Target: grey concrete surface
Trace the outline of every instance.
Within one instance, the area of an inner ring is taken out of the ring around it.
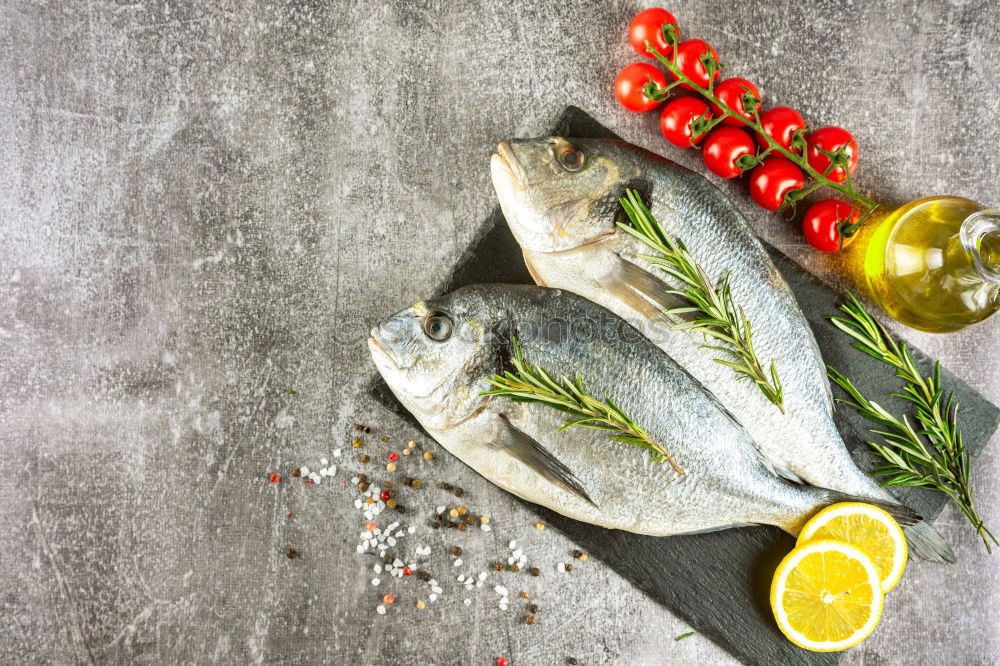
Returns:
[[[568,102],[580,106],[627,138],[700,170],[697,155],[663,146],[652,117],[624,114],[609,94],[616,70],[635,59],[623,36],[637,3],[525,3],[37,2],[10,0],[0,5],[0,579],[0,663],[186,663],[487,664],[500,655],[518,664],[560,664],[571,654],[583,664],[730,663],[728,655],[698,636],[675,642],[686,626],[595,562],[579,564],[570,576],[556,574],[573,545],[550,531],[536,531],[531,514],[428,442],[434,461],[403,460],[400,471],[461,484],[470,510],[492,516],[493,532],[441,533],[426,528],[426,513],[447,496],[433,487],[408,495],[403,523],[419,529],[401,540],[400,554],[436,572],[445,593],[421,612],[412,606],[428,589],[413,578],[370,585],[372,559],[354,551],[364,520],[352,505],[356,490],[338,485],[363,468],[349,443],[354,422],[372,423],[390,442],[372,436],[365,450],[378,460],[417,433],[362,394],[371,371],[363,341],[370,320],[423,296],[439,282],[494,204],[486,157],[499,138],[542,132]],[[1000,11],[989,1],[746,3],[723,0],[672,4],[686,34],[711,40],[734,72],[759,82],[769,101],[795,106],[813,123],[851,128],[861,143],[860,183],[893,205],[928,194],[953,193],[997,206]],[[890,599],[880,629],[842,663],[992,664],[1000,658],[995,612],[1000,596],[1000,574],[958,512],[949,508],[936,523],[960,555],[956,567],[914,564]],[[906,335],[991,399],[1000,403],[999,319],[956,335]],[[843,285],[836,264],[810,251],[787,222],[753,207],[739,182],[724,184],[762,236],[832,283]],[[454,577],[505,556],[512,537],[544,572],[539,579],[491,574],[485,587],[466,594]],[[996,440],[978,462],[974,477],[983,513],[1000,521]],[[500,580],[538,600],[540,622],[526,627],[520,598],[502,613],[491,586]],[[316,466],[321,456],[340,464],[336,477],[310,489],[286,476],[298,464]],[[374,611],[386,591],[400,596],[384,617]],[[454,542],[465,548],[466,567],[450,569]],[[429,559],[414,556],[416,545],[433,546]]]

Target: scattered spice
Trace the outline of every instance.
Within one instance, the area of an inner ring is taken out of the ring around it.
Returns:
[[[543,522],[537,522],[535,525],[536,529],[540,530],[544,530],[546,526]]]
[[[357,477],[359,481],[367,481],[367,475],[363,473],[362,473],[357,476]]]
[[[397,504],[395,508],[396,511],[400,513],[405,513],[405,506],[403,505],[399,505]]]
[[[457,497],[461,497],[464,495],[464,491],[461,487],[457,487],[453,490],[453,494]]]
[[[423,610],[426,606],[425,602],[422,600],[418,600],[415,605],[418,610]]]
[[[411,454],[411,450],[409,448],[405,448],[401,451],[404,456],[408,456]]]
[[[475,517],[471,515],[467,515],[464,520],[464,521],[467,525],[471,525],[475,523]]]
[[[363,481],[359,481],[357,488],[362,492],[366,492],[368,489],[370,484],[366,481],[362,480]]]
[[[448,491],[452,489],[452,487],[449,483],[445,482],[441,482],[440,484],[439,482],[439,488]]]
[[[497,659],[497,666],[508,666],[506,657],[500,657],[498,658]]]
[[[532,576],[537,577],[541,574],[540,569],[536,567],[530,567],[529,572]]]
[[[578,663],[577,659],[571,656],[567,658],[567,664],[570,666],[577,666]]]
[[[518,565],[514,564],[510,565],[510,571],[514,573],[519,573],[520,569]]]
[[[280,475],[276,473],[271,473],[269,479],[271,483],[277,483],[280,479]]]
[[[502,571],[504,567],[502,563],[498,561],[499,562],[495,562],[493,566],[496,571]]]
[[[422,457],[426,460],[432,460],[433,458],[433,454],[429,451],[425,451]]]
[[[411,576],[412,572],[410,567],[408,566],[404,566],[402,571],[405,576]]]
[[[388,493],[384,493],[387,499],[383,501],[386,501],[386,506],[391,509],[393,509],[397,507],[397,503],[395,499],[388,498]]]
[[[577,558],[575,559],[580,559],[583,554],[581,550],[574,549],[571,553],[572,557]]]
[[[293,548],[289,548],[286,553],[286,556],[290,559],[295,559],[297,556],[297,550]]]
[[[371,426],[366,425],[356,424],[355,427],[358,431],[366,433],[370,433],[372,429]]]
[[[394,463],[388,463],[386,466],[386,470],[390,472],[395,472],[397,467]]]
[[[419,573],[421,580],[425,582],[429,582],[432,578],[431,574],[427,571],[422,569]]]
[[[565,569],[567,572],[571,572],[573,568],[573,567],[572,563],[566,563],[565,568]]]
[[[370,458],[367,454],[363,454],[359,457],[359,461],[364,464],[368,464],[370,462]]]
[[[453,518],[454,518],[458,517],[459,513],[457,507],[456,509],[452,509],[449,511],[449,515]]]
[[[287,393],[290,395],[295,395],[298,393],[293,389],[289,388],[288,390],[287,388]]]
[[[528,615],[525,619],[525,624],[529,625],[533,625],[536,623],[536,619],[534,615]]]
[[[461,556],[463,552],[462,548],[459,546],[453,546],[451,549],[452,554],[456,556]]]
[[[409,440],[406,445],[409,448],[414,448],[417,446],[417,442],[414,440]]]
[[[391,452],[387,457],[390,462],[394,462],[398,460],[399,456],[396,452]]]
[[[388,604],[392,604],[395,602],[395,598],[393,595],[389,594],[385,594],[383,597],[383,603]]]
[[[389,441],[389,437],[385,435],[382,435],[380,439],[381,439],[381,441],[385,442]]]
[[[305,482],[306,487],[307,486],[309,486],[313,485],[313,481],[311,479],[307,479]]]
[[[587,553],[581,553],[580,557],[578,559],[582,562],[583,562],[587,561],[588,557]]]
[[[435,529],[439,529],[440,527],[440,522],[436,521],[435,521],[431,523],[432,528]]]
[[[422,482],[418,479],[414,479],[410,485],[414,490],[418,490],[422,487]]]
[[[390,501],[389,492],[385,490],[381,490],[380,497],[382,501],[386,502]]]
[[[393,486],[393,484],[391,480],[387,480],[383,481],[382,486],[387,489],[391,489]]]
[[[530,599],[530,593],[526,591],[522,591],[520,594],[521,598],[526,600]]]
[[[301,476],[301,469],[297,467],[292,470],[292,476],[297,478]]]
[[[409,477],[404,475],[403,480],[403,484],[407,486],[411,486],[411,485],[413,481],[414,480]]]
[[[458,531],[464,532],[466,531],[468,526],[464,523],[460,523],[456,525],[458,526],[456,527],[460,530]]]
[[[490,516],[484,515],[480,517],[480,522],[483,524],[489,524],[490,520]]]
[[[352,439],[352,444],[354,448],[362,448],[363,446],[363,442],[361,438],[357,437],[356,437]]]
[[[539,610],[539,608],[537,604],[528,604],[527,607],[528,611],[532,614],[537,614]]]
[[[694,631],[690,631],[677,636],[674,640],[679,641],[690,637],[696,634],[695,633]]]
[[[468,511],[466,506],[462,505],[457,508],[458,513],[461,515],[465,515]]]

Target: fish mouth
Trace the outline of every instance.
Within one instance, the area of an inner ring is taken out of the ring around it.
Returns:
[[[379,332],[377,324],[371,328],[368,340],[368,346],[377,365],[380,360],[385,364],[393,368],[399,369],[399,363],[390,350],[384,347],[378,337]]]
[[[505,141],[501,141],[498,145],[497,150],[491,157],[491,166],[495,172],[498,170],[506,173],[511,178],[517,189],[525,189],[528,184],[527,176],[523,168],[518,161],[509,142]]]

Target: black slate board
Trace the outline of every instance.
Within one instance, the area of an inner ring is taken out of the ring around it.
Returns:
[[[592,556],[596,557],[740,660],[751,665],[838,664],[840,653],[813,653],[798,648],[784,638],[775,625],[769,604],[769,584],[776,566],[794,544],[793,538],[774,527],[741,528],[706,534],[658,538],[605,529],[569,519],[531,503],[543,521],[561,531]],[[847,336],[835,330],[824,317],[834,314],[841,298],[774,248],[767,248],[791,287],[815,333],[824,359],[846,373],[865,395],[883,396],[900,387],[889,368],[850,347]],[[498,206],[491,214],[438,293],[443,294],[472,283],[534,283]],[[945,369],[941,372],[944,388],[955,392],[965,442],[973,457],[979,454],[1000,422],[1000,410]],[[872,459],[865,446],[868,423],[848,408],[838,409],[834,420],[859,466],[871,472]],[[551,134],[573,137],[617,137],[578,108],[567,107]],[[945,505],[945,497],[931,491],[907,488],[891,490],[929,520],[935,518]],[[371,384],[371,394],[415,425],[416,421],[396,400],[378,374]],[[926,372],[931,366],[925,354],[910,346],[916,361]],[[906,406],[897,398],[879,401],[893,411],[903,412]]]

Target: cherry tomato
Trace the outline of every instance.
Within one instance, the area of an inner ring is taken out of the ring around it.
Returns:
[[[760,121],[762,128],[767,135],[777,143],[788,150],[792,150],[791,142],[795,132],[806,127],[805,121],[799,113],[790,107],[779,106],[769,109],[761,114]],[[767,147],[767,143],[762,137],[758,137],[761,147]]]
[[[860,218],[859,212],[846,202],[834,199],[826,199],[812,205],[807,211],[803,219],[803,232],[806,239],[814,248],[824,252],[835,252],[841,249],[841,225],[852,224]],[[843,237],[843,243],[845,247],[853,240],[853,236]]]
[[[773,156],[768,158],[753,170],[750,177],[749,188],[751,196],[756,203],[767,210],[776,211],[781,207],[787,194],[794,190],[803,188],[805,183],[804,176],[800,168],[790,161],[782,157]]]
[[[645,43],[647,40],[662,56],[669,56],[673,48],[663,39],[662,24],[674,24],[676,30],[677,21],[671,13],[661,8],[649,8],[638,13],[630,24],[628,33],[630,43],[639,54],[651,58],[656,57],[647,51]]]
[[[718,62],[718,56],[714,48],[705,41],[698,39],[691,39],[678,44],[677,51],[674,58],[675,63],[682,73],[696,84],[702,87],[707,87],[709,79],[705,66],[700,59],[703,54],[710,53],[712,59]],[[720,71],[716,69],[712,80],[718,79]],[[687,84],[681,84],[680,88],[693,89]]]
[[[849,169],[852,176],[856,170],[859,150],[857,142],[849,132],[841,128],[831,126],[818,129],[809,134],[807,141],[808,146],[807,157],[809,164],[820,173],[824,173],[831,163],[831,159],[817,149],[819,148],[833,153],[846,145],[845,151],[849,159]],[[846,178],[843,166],[837,166],[826,177],[835,182],[843,182]]]
[[[739,128],[720,126],[712,131],[707,137],[702,148],[702,155],[707,168],[713,173],[723,178],[734,178],[742,174],[742,170],[737,162],[743,155],[754,155],[756,151],[755,143],[747,132]]]
[[[753,114],[747,111],[744,106],[743,94],[749,93],[759,102],[761,97],[757,87],[747,79],[737,77],[723,80],[715,86],[714,92],[721,102],[747,120],[753,120]],[[743,127],[746,123],[739,119],[729,116],[722,121],[722,125],[729,125],[735,127]],[[713,104],[713,112],[717,117],[723,115],[721,107]]]
[[[634,112],[643,112],[651,110],[660,105],[661,101],[652,100],[645,96],[642,88],[652,79],[659,87],[663,87],[667,84],[664,75],[654,66],[648,63],[634,63],[624,68],[617,76],[614,85],[615,95],[620,104],[625,108]]]
[[[692,122],[703,116],[710,117],[711,113],[708,104],[698,98],[692,97],[680,97],[670,100],[663,109],[660,120],[661,133],[671,143],[680,147],[686,148],[699,144],[703,137],[692,138]]]

